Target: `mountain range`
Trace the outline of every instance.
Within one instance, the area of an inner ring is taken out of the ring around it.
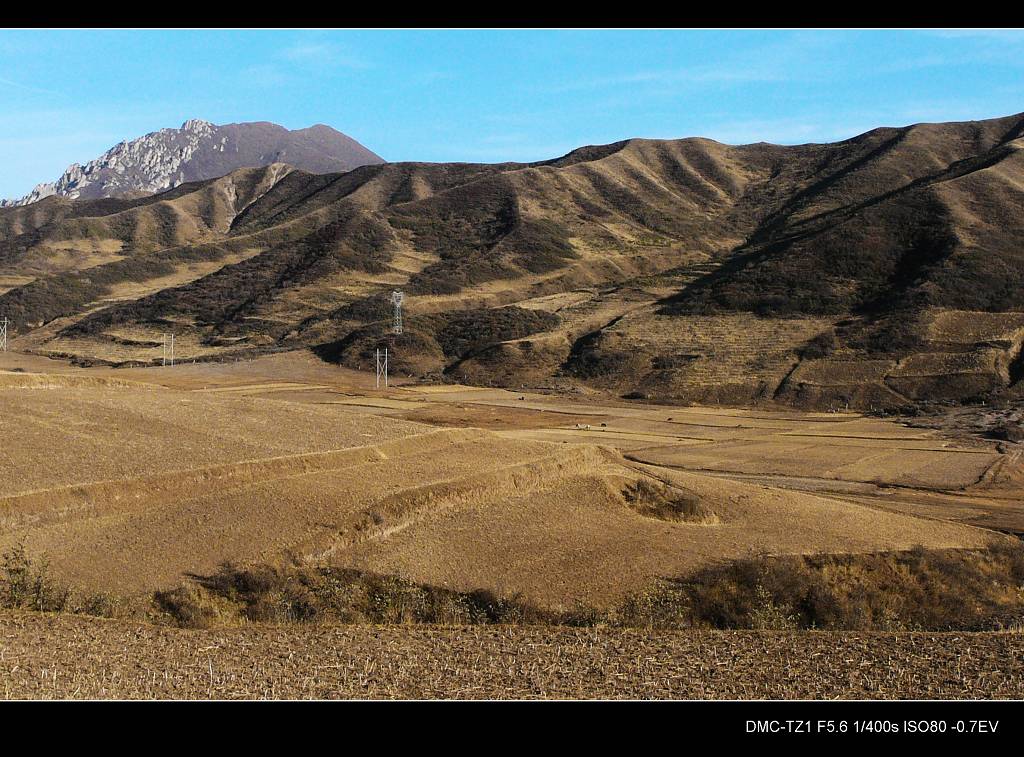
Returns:
[[[276,124],[263,122],[216,125],[203,120],[190,119],[178,129],[163,129],[117,145],[85,165],[72,164],[57,181],[37,185],[27,196],[16,200],[0,200],[0,207],[26,205],[53,195],[74,199],[94,199],[108,197],[134,198],[171,189],[183,183],[216,178],[239,168],[264,166],[274,162],[286,162],[295,167],[314,173],[341,172],[363,165],[384,163],[381,158],[351,138],[325,125],[290,131]]]
[[[1024,395],[1024,114],[982,121],[880,128],[835,144],[729,146],[706,139],[632,140],[581,148],[559,158],[530,164],[375,163],[336,173],[314,172],[281,162],[238,170],[143,197],[93,199],[56,196],[0,211],[0,314],[11,318],[19,348],[81,361],[132,364],[159,362],[162,333],[174,331],[182,359],[217,360],[307,346],[327,360],[366,369],[377,345],[390,342],[399,371],[485,385],[545,387],[659,400],[881,409]],[[389,337],[389,292],[406,291],[406,331]]]

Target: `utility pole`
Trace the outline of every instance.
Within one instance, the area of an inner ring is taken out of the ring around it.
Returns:
[[[6,352],[8,347],[8,318],[4,317],[0,323],[0,351]]]
[[[383,376],[384,388],[388,388],[388,348],[385,347],[382,358],[380,347],[376,351],[376,388],[380,389],[381,379]]]

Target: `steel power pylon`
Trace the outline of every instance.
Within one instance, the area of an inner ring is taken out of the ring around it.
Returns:
[[[169,365],[174,366],[174,340],[175,338],[173,333],[168,334],[164,332],[163,337],[163,354],[162,365],[165,366]]]
[[[379,347],[376,351],[376,388],[380,388],[382,376],[384,383],[386,389],[388,385],[388,348],[384,347],[383,357]]]
[[[394,334],[399,335],[403,334],[402,307],[404,296],[403,292],[394,289],[391,294],[391,299],[393,306],[393,325],[392,330]]]
[[[379,390],[383,379],[383,385],[386,389],[389,384],[389,364],[391,355],[394,351],[395,337],[403,333],[402,307],[404,295],[401,291],[393,290],[390,297],[393,308],[392,329],[385,337],[383,351],[378,347],[375,353],[375,385]]]

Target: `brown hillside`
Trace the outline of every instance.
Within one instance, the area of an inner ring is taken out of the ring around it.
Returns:
[[[728,146],[704,139],[634,140],[577,150],[560,159],[534,164],[394,164],[367,166],[342,174],[313,175],[280,166],[249,169],[142,200],[73,202],[52,199],[0,212],[0,312],[13,319],[21,349],[116,364],[153,362],[162,332],[176,332],[184,359],[221,359],[261,351],[313,345],[327,358],[356,366],[386,334],[388,291],[406,290],[410,332],[395,348],[410,374],[447,373],[478,384],[555,385],[662,399],[740,403],[768,400],[817,407],[898,407],[929,400],[966,401],[1011,392],[1022,376],[1024,286],[1022,252],[1024,115],[991,120],[878,129],[836,144]],[[441,344],[446,323],[458,312],[484,336],[455,350]],[[515,313],[516,324],[507,329],[486,327]]]

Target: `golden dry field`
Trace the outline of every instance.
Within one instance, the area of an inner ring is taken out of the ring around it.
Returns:
[[[613,406],[469,387],[408,385],[373,391],[367,375],[321,366],[299,352],[240,363],[183,365],[167,368],[0,374],[0,417],[5,443],[0,494],[0,548],[22,543],[31,554],[46,554],[54,571],[76,586],[128,595],[175,587],[189,574],[207,575],[223,562],[271,562],[291,558],[365,570],[462,591],[482,588],[549,607],[608,606],[659,578],[680,575],[722,561],[758,554],[855,553],[924,548],[979,548],[1006,537],[970,524],[980,519],[954,506],[943,512],[940,498],[964,499],[967,507],[988,507],[1008,522],[1019,516],[1010,491],[991,498],[968,490],[1005,456],[989,447],[960,445],[931,432],[853,415],[784,413],[691,407]],[[626,495],[640,480],[697,500],[708,514],[695,521],[666,519],[637,511]]]

